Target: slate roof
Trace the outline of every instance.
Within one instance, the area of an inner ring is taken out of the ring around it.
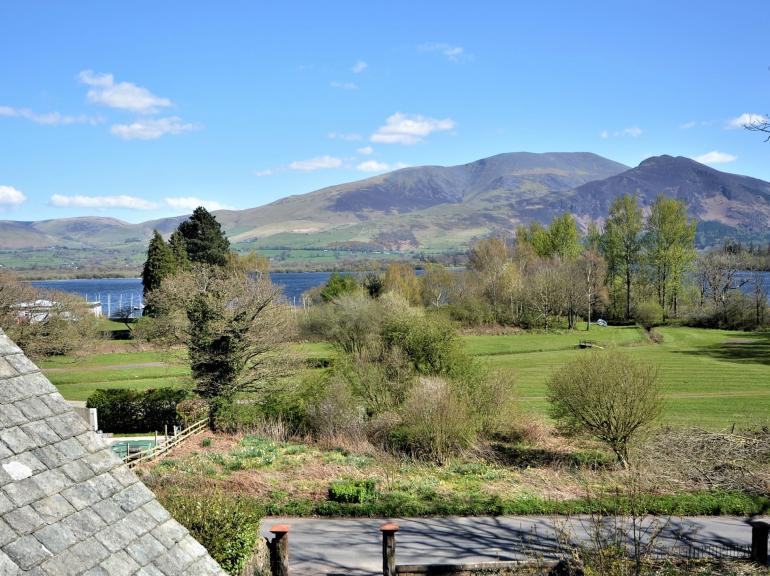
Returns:
[[[205,550],[157,501],[154,495],[122,462],[99,436],[92,432],[40,371],[0,329],[0,576],[225,576],[224,572]]]

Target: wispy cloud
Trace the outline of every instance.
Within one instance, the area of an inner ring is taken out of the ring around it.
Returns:
[[[347,90],[358,90],[359,86],[353,82],[347,82],[331,81],[330,86],[335,88]]]
[[[0,106],[0,117],[13,117],[22,118],[33,122],[37,124],[53,126],[80,124],[89,124],[93,125],[103,123],[103,118],[85,115],[64,115],[58,112],[37,113],[27,108],[17,108],[5,106]]]
[[[362,135],[357,133],[345,133],[331,132],[327,134],[328,138],[333,140],[336,139],[347,141],[359,141],[363,139]]]
[[[368,67],[368,63],[362,60],[358,60],[350,69],[354,74],[358,74],[362,72]]]
[[[0,208],[9,206],[11,207],[20,205],[26,201],[26,196],[19,190],[11,186],[5,185],[0,185]]]
[[[374,150],[374,148],[370,146],[363,146],[365,147],[358,148],[357,151],[360,154],[365,155],[369,155],[373,154]]]
[[[471,59],[471,55],[467,54],[463,47],[451,45],[443,42],[427,42],[418,46],[418,50],[425,52],[436,52],[441,54],[446,57],[449,61],[456,63]]]
[[[313,171],[321,169],[337,168],[342,165],[342,159],[326,155],[292,162],[288,166],[289,170],[302,171]]]
[[[262,177],[270,176],[274,174],[274,170],[271,168],[265,168],[267,169],[258,170],[254,170],[253,173],[255,176]]]
[[[391,164],[373,160],[369,160],[360,163],[356,166],[356,170],[364,172],[385,172],[407,167],[409,165],[401,162]]]
[[[715,150],[710,152],[694,157],[695,161],[705,164],[719,164],[732,162],[736,160],[737,156],[727,153]]]
[[[202,206],[208,210],[220,210],[233,209],[232,207],[214,200],[208,200],[195,197],[167,197],[164,200],[167,205],[173,208],[187,211],[191,211],[200,206]]]
[[[770,118],[764,115],[755,113],[743,113],[737,117],[732,118],[726,123],[726,128],[730,129],[743,128],[747,126],[763,124],[770,122]]]
[[[112,74],[97,73],[91,70],[84,70],[77,75],[80,82],[90,87],[87,94],[88,101],[100,105],[141,114],[150,114],[172,105],[171,100],[153,94],[147,89],[128,82],[120,82],[116,83]]]
[[[50,204],[57,207],[71,207],[100,209],[119,208],[141,210],[149,210],[157,208],[157,204],[153,202],[138,197],[127,195],[103,196],[95,196],[75,195],[71,196],[55,194],[50,197]]]
[[[412,115],[398,112],[388,117],[384,125],[378,128],[376,132],[370,136],[370,141],[381,143],[397,143],[407,145],[416,144],[432,133],[436,132],[452,130],[456,124],[451,118],[439,119],[427,117],[418,114]]]
[[[632,126],[619,130],[611,132],[607,130],[603,130],[600,134],[601,139],[608,139],[612,137],[626,137],[637,138],[642,135],[644,131],[640,127],[636,126]]]
[[[698,125],[698,122],[694,121],[689,121],[679,125],[680,129],[684,129],[685,130],[693,128]]]
[[[113,135],[126,140],[150,140],[157,139],[168,134],[175,135],[199,129],[200,125],[185,122],[180,118],[176,116],[160,118],[139,119],[129,124],[116,124],[111,126],[110,130]]]

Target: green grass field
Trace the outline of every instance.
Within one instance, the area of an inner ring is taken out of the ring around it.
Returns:
[[[555,333],[526,332],[500,336],[463,336],[468,352],[491,367],[512,372],[523,410],[547,415],[546,382],[550,374],[576,355],[590,353],[577,347],[581,340],[590,339],[607,350],[615,347],[657,366],[666,394],[664,423],[694,425],[712,429],[770,425],[770,333],[751,333],[676,327],[658,328],[664,340],[658,344],[652,344],[638,327],[596,327],[588,333],[580,330]],[[132,351],[95,355],[85,358],[56,358],[40,363],[49,378],[68,400],[85,400],[97,388],[120,388],[147,389],[165,386],[191,387],[190,375],[180,350],[170,351]],[[294,346],[295,353],[300,357],[327,358],[334,354],[333,347],[323,343],[308,343]]]
[[[469,352],[493,367],[512,371],[523,407],[538,412],[547,413],[546,381],[550,374],[574,356],[589,353],[578,348],[579,340],[590,339],[607,349],[615,347],[658,367],[666,396],[665,423],[695,425],[716,429],[731,426],[758,426],[770,424],[770,333],[751,333],[676,327],[657,328],[663,339],[661,344],[652,344],[637,327],[598,327],[588,332],[576,331],[557,334],[541,333],[525,333],[502,336],[465,336]]]

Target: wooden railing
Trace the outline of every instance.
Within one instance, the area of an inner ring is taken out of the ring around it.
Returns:
[[[186,428],[178,434],[170,438],[161,445],[157,445],[151,449],[137,453],[127,455],[124,460],[128,467],[132,468],[141,463],[152,461],[159,457],[191,436],[200,432],[208,426],[209,419],[205,418],[193,424]]]

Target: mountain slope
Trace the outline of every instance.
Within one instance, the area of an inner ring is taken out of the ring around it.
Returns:
[[[253,209],[215,212],[232,242],[241,248],[265,250],[272,254],[301,251],[300,259],[313,252],[343,250],[350,252],[456,250],[493,231],[513,231],[518,224],[534,220],[545,222],[564,212],[572,212],[582,224],[603,218],[613,200],[621,194],[636,194],[646,207],[660,193],[686,201],[690,215],[697,219],[700,245],[713,243],[728,235],[741,238],[770,239],[770,182],[722,172],[683,157],[660,156],[649,158],[633,169],[591,153],[519,153],[497,155],[459,166],[429,166],[409,168],[300,195],[292,196]],[[57,262],[109,262],[130,267],[140,262],[153,229],[169,234],[184,217],[177,217],[132,224],[104,217],[83,217],[31,222],[0,222],[0,264],[19,266],[31,252],[42,266],[55,266]]]

